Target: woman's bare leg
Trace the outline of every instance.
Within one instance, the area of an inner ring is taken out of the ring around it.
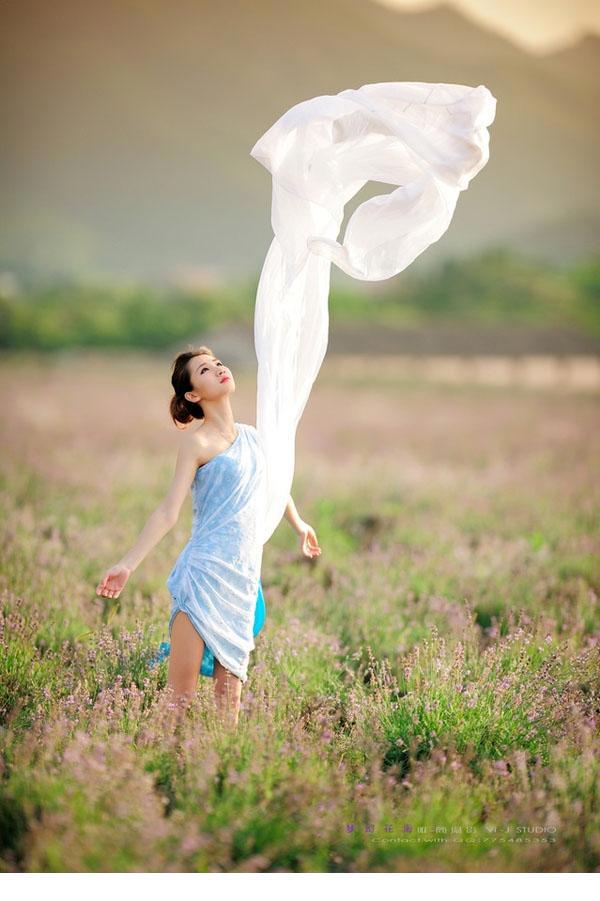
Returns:
[[[180,610],[174,618],[172,629],[167,682],[167,686],[174,690],[176,702],[183,699],[188,701],[192,699],[196,690],[201,663],[204,652],[204,643],[185,612]]]
[[[238,723],[240,705],[242,682],[239,678],[229,671],[215,658],[214,667],[215,693],[215,697],[217,708],[222,719],[228,724],[236,728]]]

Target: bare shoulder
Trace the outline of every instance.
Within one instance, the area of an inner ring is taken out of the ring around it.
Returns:
[[[195,457],[198,466],[202,465],[210,459],[216,451],[215,446],[215,438],[211,435],[209,431],[204,429],[204,423],[186,429],[182,431],[180,438],[182,447],[189,453]]]

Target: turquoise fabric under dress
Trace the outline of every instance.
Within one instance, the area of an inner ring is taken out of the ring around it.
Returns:
[[[236,422],[237,437],[229,447],[198,468],[191,487],[193,503],[193,521],[190,539],[179,556],[166,582],[173,600],[169,622],[169,638],[175,616],[181,610],[186,613],[208,649],[224,667],[245,682],[250,653],[255,647],[253,631],[258,596],[263,551],[262,530],[266,508],[266,482],[265,459],[257,430],[254,426]]]

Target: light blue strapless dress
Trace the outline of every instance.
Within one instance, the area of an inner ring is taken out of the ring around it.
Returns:
[[[169,638],[175,616],[181,610],[186,613],[205,644],[210,661],[210,654],[243,682],[247,681],[249,654],[255,647],[254,638],[263,548],[261,528],[266,511],[266,463],[259,436],[255,426],[236,422],[237,436],[231,446],[198,468],[191,487],[193,503],[193,521],[190,539],[179,556],[166,582],[173,600],[169,622]]]

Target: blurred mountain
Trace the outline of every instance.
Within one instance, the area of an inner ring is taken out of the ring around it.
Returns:
[[[0,5],[0,101],[4,127],[0,152],[2,211],[0,222],[0,268],[22,272],[141,278],[147,282],[180,281],[195,271],[208,272],[211,278],[258,273],[270,242],[270,176],[248,153],[257,139],[288,107],[307,98],[373,82],[396,80],[486,84],[499,101],[492,129],[490,162],[461,196],[449,232],[411,265],[420,269],[494,243],[567,263],[599,244],[597,140],[599,38],[590,34],[569,49],[543,57],[530,54],[444,4],[419,12],[395,12],[370,0],[300,0],[291,4],[272,0],[177,0],[52,0],[11,0]],[[360,201],[389,188],[370,182],[348,207],[346,219]],[[334,279],[347,280],[334,266]]]

